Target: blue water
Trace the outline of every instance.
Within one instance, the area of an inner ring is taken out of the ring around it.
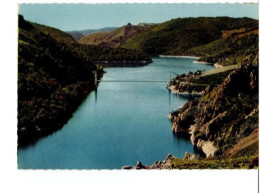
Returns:
[[[101,82],[98,87],[97,91],[92,91],[75,112],[72,117],[64,127],[60,130],[47,137],[40,139],[35,145],[24,148],[18,149],[18,168],[23,169],[119,169],[126,165],[135,165],[139,159],[143,164],[149,165],[158,160],[163,160],[169,152],[177,157],[183,158],[185,150],[194,154],[194,149],[188,137],[176,136],[171,130],[171,123],[167,117],[168,113],[175,110],[190,99],[170,93],[166,88],[166,82]],[[195,59],[185,58],[153,58],[153,63],[143,67],[121,68],[107,68],[102,80],[167,80],[169,77],[169,70],[179,74],[191,71],[212,69],[213,67],[208,65],[191,63]]]

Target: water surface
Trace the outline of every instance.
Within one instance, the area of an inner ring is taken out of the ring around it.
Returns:
[[[119,169],[126,165],[135,165],[139,159],[143,164],[149,165],[158,160],[163,160],[169,152],[177,157],[183,158],[185,150],[194,154],[194,149],[188,137],[176,136],[171,130],[171,123],[167,117],[168,113],[175,110],[190,99],[170,93],[166,88],[166,82],[101,82],[98,87],[97,91],[92,91],[75,112],[73,116],[63,128],[49,136],[41,139],[34,145],[26,148],[18,149],[18,168],[23,169]],[[193,64],[194,59],[188,58],[153,58],[153,62],[147,66],[127,68],[107,68],[102,80],[165,80],[169,79],[169,70],[179,74],[199,70],[207,70],[214,67],[203,64]],[[176,75],[172,73],[172,77]]]

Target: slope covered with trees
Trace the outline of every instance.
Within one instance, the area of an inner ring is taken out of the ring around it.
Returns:
[[[231,65],[235,64],[240,65],[246,63],[256,63],[255,57],[258,53],[258,43],[259,41],[258,30],[252,30],[250,34],[248,32],[237,35],[230,36],[226,38],[219,39],[208,44],[193,48],[189,49],[188,52],[191,55],[201,56],[200,60],[205,61],[211,63],[218,63],[222,65]]]
[[[35,141],[40,137],[49,134],[58,129],[69,119],[72,113],[80,103],[83,98],[90,90],[94,88],[94,80],[92,71],[96,70],[96,66],[91,62],[77,53],[72,51],[68,45],[74,43],[73,38],[62,32],[56,31],[52,28],[45,27],[30,23],[24,20],[22,16],[19,16],[19,29],[18,52],[18,145],[26,145]]]
[[[69,35],[57,29],[25,21],[23,17],[19,15],[18,60],[18,145],[20,146],[29,144],[34,142],[41,137],[49,134],[62,127],[65,122],[70,118],[72,114],[84,98],[91,90],[95,88],[94,81],[94,77],[92,71],[97,71],[100,77],[103,72],[102,67],[95,65],[96,61],[110,60],[115,61],[123,60],[130,61],[147,60],[151,61],[150,57],[137,51],[130,51],[125,49],[101,48],[93,46],[80,45]]]
[[[189,49],[203,45],[214,41],[223,38],[223,35],[227,36],[230,35],[232,30],[237,30],[232,33],[238,32],[242,28],[247,31],[258,29],[258,21],[253,19],[247,18],[240,18],[218,17],[214,18],[206,17],[202,17],[198,18],[183,18],[173,19],[169,21],[162,23],[151,29],[132,38],[125,42],[122,47],[126,48],[131,49],[139,50],[151,54],[161,54],[184,55],[190,55]]]

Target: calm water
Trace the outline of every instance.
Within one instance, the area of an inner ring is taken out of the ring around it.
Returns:
[[[170,111],[175,110],[189,100],[189,98],[177,96],[169,92],[166,88],[166,82],[101,82],[96,92],[91,92],[64,127],[60,130],[49,136],[38,141],[35,145],[18,151],[18,168],[25,169],[119,169],[126,165],[135,165],[138,160],[145,164],[149,165],[158,160],[163,160],[169,152],[178,157],[183,157],[185,150],[194,153],[193,147],[187,137],[176,136],[171,130],[171,123],[168,119],[167,116]],[[154,62],[145,67],[125,68],[110,68],[104,69],[108,72],[103,76],[103,80],[167,80],[169,77],[169,71],[173,71],[179,74],[199,70],[207,70],[212,68],[212,66],[191,63],[195,59],[185,58],[153,58]]]

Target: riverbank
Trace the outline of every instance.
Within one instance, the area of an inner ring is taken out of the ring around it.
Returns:
[[[190,56],[176,55],[159,55],[159,57],[166,58],[189,58],[194,59],[198,59],[201,57],[194,56]]]
[[[189,133],[192,144],[198,149],[204,152],[207,158],[218,159],[218,156],[223,156],[223,160],[229,158],[238,157],[244,161],[244,163],[248,162],[251,158],[258,159],[258,150],[255,146],[258,144],[258,140],[250,143],[248,139],[254,138],[254,134],[258,132],[258,105],[258,91],[255,86],[258,85],[257,76],[257,67],[250,65],[244,65],[239,68],[235,65],[228,68],[223,72],[210,73],[209,75],[200,77],[203,79],[211,77],[210,79],[213,80],[220,78],[219,86],[217,86],[213,89],[208,90],[205,95],[196,100],[191,101],[185,104],[185,105],[169,115],[168,116],[172,123],[172,130],[175,132],[180,132]],[[248,133],[245,133],[244,128],[244,124],[249,129]],[[258,167],[258,165],[252,163],[253,166],[248,167]],[[250,118],[246,115],[249,113]],[[233,155],[229,153],[233,151]],[[248,102],[248,97],[250,98]]]
[[[257,169],[258,167],[258,156],[256,155],[249,157],[250,158],[236,157],[227,159],[224,157],[205,158],[199,157],[200,156],[193,154],[188,153],[190,152],[185,152],[184,157],[181,159],[174,156],[170,154],[167,155],[164,160],[160,161],[156,161],[151,165],[144,165],[139,161],[137,162],[135,166],[123,166],[122,169],[129,170],[140,170],[144,169],[146,170],[155,169],[159,170],[168,169]]]
[[[175,55],[159,55],[159,57],[166,58],[184,58],[197,59],[191,63],[199,64],[212,65],[215,67],[216,67],[214,64],[204,61],[199,60],[201,59],[201,57],[195,56],[191,56]],[[220,67],[219,65],[218,67]]]
[[[190,91],[192,92],[184,91],[180,91],[180,89],[177,89],[175,85],[170,85],[172,86],[168,86],[167,89],[171,91],[173,93],[178,95],[187,96],[192,96],[196,97],[197,96],[201,96],[205,94],[205,91],[199,91],[201,92],[197,91]]]
[[[189,74],[184,75],[179,75],[172,80],[167,87],[167,89],[171,91],[173,93],[180,95],[187,95],[200,96],[204,95],[209,85],[209,84],[202,82],[204,83],[193,81],[195,80],[199,80],[202,74],[202,71],[198,71],[194,73],[190,72]]]
[[[214,89],[206,93],[206,95],[194,100],[190,101],[175,111],[169,114],[168,117],[172,123],[172,131],[178,133],[190,133],[190,139],[195,148],[203,152],[205,157],[195,154],[185,153],[182,159],[174,157],[170,154],[162,161],[156,161],[151,165],[143,165],[139,160],[135,166],[126,166],[121,169],[225,169],[257,169],[258,167],[258,94],[257,84],[258,86],[257,75],[258,67],[250,65],[243,65],[242,67],[229,72],[223,76],[223,72],[208,76],[215,80],[221,74],[221,84]],[[245,124],[248,130],[245,132]]]
[[[103,67],[132,67],[145,66],[153,62],[151,61],[97,61],[95,62],[99,64]]]
[[[49,99],[44,99],[40,98],[36,100],[31,101],[31,104],[38,102],[37,106],[41,106],[40,113],[34,115],[39,119],[44,121],[30,122],[22,126],[18,126],[18,148],[25,147],[35,144],[39,139],[47,136],[61,129],[68,121],[72,116],[72,115],[80,105],[89,93],[97,88],[93,81],[89,82],[78,82],[56,90],[51,99],[55,98],[55,104]],[[29,111],[34,112],[35,110],[32,104],[30,109],[24,108],[24,111]],[[98,73],[98,77],[99,79],[103,76],[104,72],[99,70]],[[57,107],[58,103],[61,106]]]
[[[170,128],[171,122],[164,116],[177,107],[181,106],[189,99],[172,95],[170,101],[165,99],[169,98],[169,93],[165,88],[165,82],[152,83],[142,82],[137,83],[113,82],[100,82],[96,92],[91,92],[73,114],[73,117],[65,124],[61,130],[43,138],[31,148],[26,148],[19,150],[19,168],[28,169],[40,168],[41,169],[66,169],[70,168],[75,169],[120,169],[123,165],[130,164],[134,165],[138,159],[146,164],[150,164],[165,157],[169,153],[181,159],[185,151],[194,152],[194,148],[187,137],[174,135],[170,129],[162,129],[165,128]],[[167,80],[169,72],[168,70],[175,63],[178,68],[175,68],[176,73],[189,72],[188,70],[196,71],[198,69],[205,69],[205,66],[201,64],[194,65],[190,59],[180,59],[182,60],[169,59],[154,57],[152,63],[146,66],[138,68],[107,68],[102,80],[109,80],[116,77],[121,80],[143,80],[147,77],[155,77],[160,80]],[[213,67],[206,66],[206,70]],[[163,143],[155,143],[155,141],[160,141]]]
[[[197,61],[193,61],[193,63],[198,64],[212,65],[213,64],[203,61],[195,60]],[[214,66],[215,68],[215,65]]]

